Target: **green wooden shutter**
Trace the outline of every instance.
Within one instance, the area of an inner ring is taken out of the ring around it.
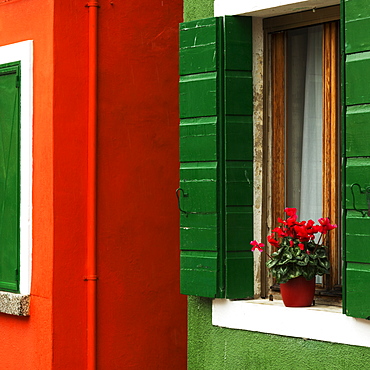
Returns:
[[[368,0],[342,0],[341,8],[342,14],[342,34],[343,66],[343,137],[344,141],[343,176],[345,185],[344,192],[344,231],[343,235],[344,247],[343,251],[344,267],[344,311],[347,315],[359,318],[370,318],[370,209],[370,88],[370,11]]]
[[[180,24],[180,188],[177,193],[181,210],[180,215],[181,275],[181,293],[209,297],[245,298],[253,296],[253,258],[249,243],[253,237],[253,136],[252,113],[253,109],[252,80],[252,48],[251,17],[227,17],[204,19]]]
[[[19,292],[19,211],[20,201],[19,197],[20,191],[19,141],[20,117],[20,63],[11,63],[13,64],[0,65],[0,290],[15,292]]]

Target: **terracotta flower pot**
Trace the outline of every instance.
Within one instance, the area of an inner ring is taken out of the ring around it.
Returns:
[[[311,306],[313,301],[315,290],[315,280],[314,278],[308,281],[302,276],[289,280],[285,283],[280,283],[280,289],[283,301],[286,307],[307,307]]]

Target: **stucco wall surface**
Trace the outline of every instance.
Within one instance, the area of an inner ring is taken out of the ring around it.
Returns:
[[[66,2],[54,1],[54,81],[53,94],[54,182],[53,196],[54,214],[53,308],[53,369],[82,369],[86,367],[86,284],[84,280],[86,252],[86,161],[87,101],[88,71],[87,67],[88,53],[88,8],[78,0],[70,0]]]
[[[98,352],[99,358],[98,369],[186,369],[186,297],[179,294],[179,214],[175,193],[178,182],[178,25],[182,20],[182,0],[128,0],[126,1],[102,1],[99,11],[99,53],[98,178],[98,272],[99,276],[98,289]]]
[[[212,370],[223,369],[239,370],[243,369],[270,370],[315,370],[320,369],[331,370],[341,370],[366,368],[370,360],[370,348],[352,346],[316,341],[238,330],[228,329],[212,326],[211,319],[211,299],[196,297],[189,297],[188,301],[189,313],[189,353],[188,370],[208,369]]]
[[[184,3],[184,21],[188,21],[205,18],[212,17],[213,15],[213,8],[214,10],[213,0],[185,0]]]

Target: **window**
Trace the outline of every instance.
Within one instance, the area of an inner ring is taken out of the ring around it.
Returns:
[[[262,131],[266,129],[261,116],[272,115],[268,109],[262,110],[262,102],[270,106],[263,98],[261,81],[268,73],[261,50],[263,30],[261,18],[254,18],[252,26],[250,17],[225,16],[182,23],[180,30],[180,187],[177,192],[180,211],[181,276],[183,293],[215,298],[253,298],[260,290],[258,285],[261,265],[253,262],[248,243],[267,234],[266,224],[271,215],[264,214],[260,202],[271,196],[263,186],[266,173],[262,172],[263,157],[269,148],[261,146]],[[370,36],[365,30],[370,26],[370,14],[365,11],[358,17],[359,11],[366,8],[361,0],[341,2],[341,47],[342,63],[341,74],[341,146],[340,177],[324,170],[342,184],[341,202],[337,202],[337,193],[330,202],[343,217],[341,237],[343,250],[342,256],[343,314],[358,318],[370,318],[370,295],[363,294],[370,282],[370,260],[368,250],[370,223],[366,194],[370,184],[370,147],[367,143],[370,113]],[[307,0],[307,5],[312,6],[311,11],[291,14],[287,23],[271,27],[270,34],[281,30],[310,26],[312,12],[321,17],[319,22],[324,24],[338,20],[338,7],[317,9],[315,0]],[[330,115],[337,114],[335,92],[325,88],[322,105],[331,104]],[[336,170],[336,155],[325,156],[330,159],[322,161]],[[335,74],[336,61],[322,70]],[[254,2],[242,2],[249,12],[253,13]],[[252,93],[250,84],[252,75],[254,80]],[[255,132],[252,142],[251,125]],[[267,16],[269,9],[265,9],[263,16]],[[336,135],[325,135],[338,140]],[[338,127],[329,125],[336,132]],[[253,166],[254,176],[250,176]],[[285,175],[282,182],[285,188]],[[331,124],[337,120],[329,119]],[[255,153],[251,156],[252,146]]]
[[[29,314],[29,299],[31,283],[32,217],[32,116],[33,86],[32,77],[33,55],[33,41],[18,42],[0,47],[0,108],[1,119],[0,136],[0,165],[2,169],[0,176],[1,195],[0,199],[1,211],[1,225],[0,234],[1,238],[0,267],[0,312],[24,316]]]
[[[290,16],[283,16],[265,21],[266,37],[271,56],[267,62],[271,67],[267,84],[271,92],[271,119],[269,123],[271,131],[270,139],[271,143],[270,180],[271,208],[270,227],[274,229],[277,217],[283,217],[283,208],[294,207],[298,209],[299,217],[304,220],[328,217],[340,226],[340,184],[339,171],[340,163],[339,148],[340,138],[338,73],[339,69],[339,25],[337,21],[320,23],[326,16],[323,11],[319,14],[309,13],[301,26],[297,21],[292,28],[285,29],[284,19],[289,22]],[[331,264],[330,275],[316,278],[317,293],[335,295],[339,295],[341,291],[341,248],[338,228],[329,237],[329,253]],[[337,16],[339,19],[339,7],[337,7]],[[334,14],[330,8],[330,18]]]

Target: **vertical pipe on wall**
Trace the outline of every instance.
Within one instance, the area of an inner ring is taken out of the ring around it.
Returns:
[[[87,370],[95,370],[97,362],[97,263],[96,238],[96,162],[96,144],[97,140],[96,136],[97,126],[97,35],[98,37],[97,26],[98,10],[99,6],[98,1],[89,1],[86,6],[88,7],[88,26],[89,30],[88,49],[88,115],[87,150],[87,255],[86,268],[87,274],[85,279],[87,283]]]

